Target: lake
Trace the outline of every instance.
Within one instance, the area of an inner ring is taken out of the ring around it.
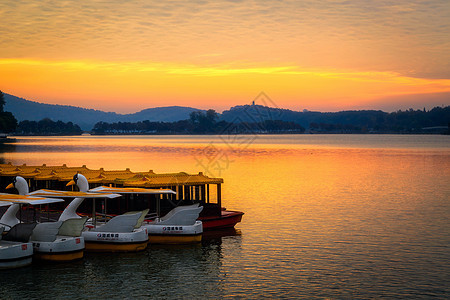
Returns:
[[[450,136],[436,135],[306,135],[173,136],[92,136],[70,137],[19,137],[0,145],[0,162],[13,164],[86,166],[93,169],[102,167],[109,170],[130,168],[134,172],[152,170],[157,173],[180,172],[197,173],[224,178],[222,193],[224,207],[246,212],[236,234],[210,237],[198,245],[180,246],[151,246],[144,252],[132,254],[86,254],[84,260],[69,264],[36,264],[22,269],[1,271],[0,297],[4,299],[53,297],[81,299],[92,298],[318,298],[450,298]]]

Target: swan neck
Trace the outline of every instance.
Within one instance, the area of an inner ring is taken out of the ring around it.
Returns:
[[[19,221],[21,220],[17,219],[16,215],[19,210],[20,206],[20,204],[12,204],[6,211],[3,215],[0,220],[0,223],[2,223],[12,227],[13,226],[19,223],[21,222]]]
[[[77,209],[82,202],[83,202],[84,198],[75,198],[75,199],[70,202],[70,203],[64,210],[61,214],[59,218],[59,221],[64,221],[68,219],[77,218],[81,218],[76,212]]]

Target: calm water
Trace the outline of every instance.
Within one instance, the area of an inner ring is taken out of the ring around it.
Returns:
[[[242,234],[213,238],[193,246],[152,246],[143,253],[114,255],[87,254],[84,260],[73,264],[37,265],[22,269],[1,272],[0,299],[53,297],[92,298],[158,297],[163,298],[380,298],[450,298],[450,136],[374,135],[297,135],[249,136],[174,136],[18,138],[13,142],[0,146],[0,161],[33,165],[47,164],[77,166],[86,165],[90,168],[120,169],[129,168],[134,171],[177,172],[203,172],[210,176],[223,177],[225,181],[223,189],[224,204],[227,208],[245,211],[243,222],[236,226]]]

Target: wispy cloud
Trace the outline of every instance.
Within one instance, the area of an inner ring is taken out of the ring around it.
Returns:
[[[193,78],[198,77],[200,82],[202,77],[212,78],[217,77],[227,77],[232,78],[241,75],[262,75],[260,85],[271,84],[265,81],[264,76],[278,76],[286,78],[315,78],[318,82],[321,78],[329,80],[378,84],[389,84],[406,87],[433,87],[435,92],[450,91],[450,79],[429,79],[406,76],[399,73],[386,71],[356,71],[320,68],[310,68],[292,65],[284,65],[260,66],[240,63],[220,65],[204,65],[184,64],[168,62],[116,61],[72,60],[14,59],[0,59],[0,66],[19,67],[25,69],[33,67],[44,69],[51,69],[57,73],[76,72],[87,75],[91,73],[107,72],[112,76],[116,74],[124,74],[131,80],[135,77],[163,75],[167,76],[174,75]]]
[[[420,1],[416,0],[379,1],[331,0],[317,2],[312,0],[260,1],[253,0],[233,1],[61,1],[5,0],[0,3],[0,17],[3,21],[0,27],[0,56],[6,58],[25,57],[71,59],[167,61],[179,63],[219,63],[239,61],[291,63],[308,67],[387,71],[398,72],[409,76],[439,78],[450,78],[450,37],[449,6],[447,0]]]
[[[60,71],[75,70],[79,71],[100,70],[109,70],[117,72],[127,71],[140,72],[157,72],[169,74],[175,74],[213,77],[216,76],[230,76],[238,74],[267,74],[290,75],[305,75],[341,79],[380,82],[392,82],[418,84],[422,82],[430,82],[441,83],[450,86],[450,79],[424,79],[405,76],[399,73],[386,71],[356,71],[319,68],[310,68],[292,65],[275,65],[262,67],[248,63],[239,62],[222,65],[212,65],[206,66],[202,64],[197,65],[166,62],[134,61],[106,61],[84,60],[55,60],[6,58],[8,59],[0,59],[0,65],[14,65],[33,66],[61,68]]]

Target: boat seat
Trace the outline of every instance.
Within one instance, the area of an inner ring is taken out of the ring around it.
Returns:
[[[8,232],[8,233],[3,236],[3,240],[9,241],[13,241],[26,243],[29,242],[30,237],[33,233],[33,229],[36,227],[37,223],[21,223],[14,225]]]
[[[199,205],[197,202],[196,204],[186,205],[184,205],[178,206],[174,208],[170,211],[164,216],[159,219],[162,221],[164,221],[169,219],[174,215],[180,211],[183,210],[194,209],[199,207]]]
[[[34,229],[32,234],[30,238],[30,241],[42,242],[51,242],[55,241],[60,228],[63,222],[64,221],[58,221],[56,222],[50,222],[38,223]]]
[[[139,213],[141,213],[141,215],[138,220],[135,226],[134,225],[134,229],[137,229],[141,227],[144,220],[149,211],[149,209],[146,209],[142,211],[132,211],[124,213],[124,215],[134,214]]]
[[[58,234],[58,236],[69,236],[76,237],[81,236],[81,234],[84,228],[84,226],[88,218],[87,217],[83,217],[81,218],[74,218],[68,219],[64,221],[59,229]]]
[[[94,229],[91,231],[102,232],[114,232],[121,233],[132,232],[143,212],[138,212],[134,214],[125,214],[114,217],[105,224]]]
[[[191,225],[195,224],[196,220],[198,219],[199,215],[203,208],[203,207],[198,204],[183,206],[179,206],[173,209],[168,213],[165,216],[161,217],[158,223],[160,225]]]

